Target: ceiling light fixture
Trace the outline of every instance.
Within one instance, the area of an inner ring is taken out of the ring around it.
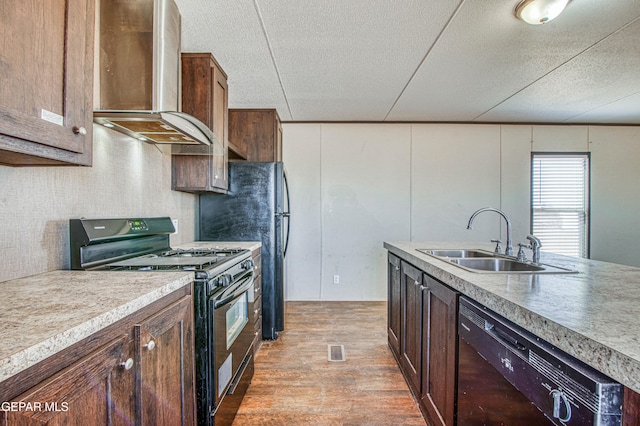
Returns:
[[[554,19],[563,11],[570,0],[523,0],[516,6],[515,13],[516,17],[529,24],[534,25],[539,25],[544,24]]]

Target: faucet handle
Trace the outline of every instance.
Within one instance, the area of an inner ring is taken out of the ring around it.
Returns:
[[[529,249],[532,248],[528,245],[522,243],[518,243],[519,249],[518,251],[516,260],[520,262],[527,262],[527,259],[525,254],[524,251],[525,248]]]
[[[496,243],[496,246],[494,250],[494,253],[499,254],[501,254],[501,249],[502,251],[501,245],[502,241],[498,239],[493,239],[490,241]]]

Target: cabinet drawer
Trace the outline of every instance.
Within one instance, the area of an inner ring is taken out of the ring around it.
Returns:
[[[253,306],[254,312],[253,310],[254,318],[254,322],[258,322],[258,320],[261,320],[262,316],[262,299],[259,295],[255,301]]]
[[[256,298],[260,296],[261,295],[262,283],[262,279],[261,274],[257,274],[254,281],[254,298]]]
[[[262,267],[261,262],[261,256],[259,250],[256,255],[255,253],[252,257],[253,260],[256,267],[255,273],[257,275],[261,274]]]
[[[262,327],[262,317],[260,316],[258,317],[256,317],[256,319],[254,323],[254,332],[259,331],[261,331]],[[261,333],[259,333],[259,337],[261,337]]]

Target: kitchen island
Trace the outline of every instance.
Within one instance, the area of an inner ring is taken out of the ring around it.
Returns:
[[[640,268],[610,263],[543,253],[539,262],[574,271],[574,273],[532,274],[471,272],[444,259],[422,253],[416,249],[477,249],[493,252],[493,245],[474,242],[385,242],[384,246],[389,252],[389,273],[390,291],[394,276],[391,271],[399,266],[398,259],[417,272],[421,271],[441,282],[440,295],[459,293],[479,303],[615,380],[625,385],[625,424],[640,424],[640,330],[637,326],[637,308],[640,304]],[[390,344],[404,372],[408,365],[415,366],[411,361],[411,353],[399,353],[394,348],[395,333],[390,321]],[[390,293],[390,317],[396,316],[392,311],[394,294]],[[453,407],[451,402],[437,407],[443,417],[444,407]],[[454,386],[449,379],[447,387],[450,396]],[[449,302],[449,312],[456,310],[455,303]],[[416,380],[409,369],[409,380]],[[445,322],[437,327],[448,327]],[[421,277],[416,275],[416,285]],[[455,315],[449,319],[455,323]],[[410,352],[418,349],[408,347]],[[425,396],[423,391],[422,400],[424,405]],[[455,351],[449,354],[455,358]]]
[[[416,249],[448,249],[473,248],[493,251],[493,245],[467,242],[385,242],[384,247],[394,254],[421,269],[454,289],[485,306],[635,391],[640,393],[640,328],[638,324],[640,301],[640,268],[610,263],[550,254],[542,251],[541,262],[578,271],[571,274],[505,274],[469,272],[447,262],[417,251]]]

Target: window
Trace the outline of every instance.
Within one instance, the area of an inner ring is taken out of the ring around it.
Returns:
[[[589,238],[588,234],[589,224],[589,154],[560,154],[532,153],[531,191],[531,221],[532,233],[541,240],[542,250],[555,253],[579,257],[589,257]]]

